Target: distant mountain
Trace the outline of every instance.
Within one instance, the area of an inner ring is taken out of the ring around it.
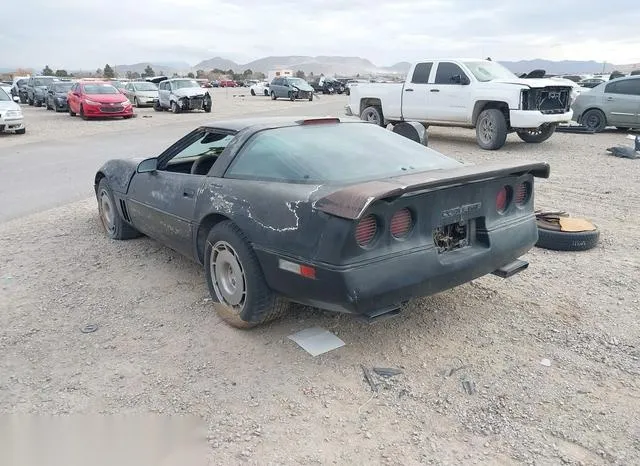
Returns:
[[[194,71],[200,70],[209,71],[215,69],[225,70],[225,71],[230,69],[236,72],[240,72],[241,66],[231,60],[226,59],[219,57],[214,57],[214,58],[202,61],[190,68]]]
[[[182,74],[188,72],[191,68],[188,63],[176,62],[143,62],[127,65],[115,65],[115,70],[120,76],[124,76],[128,72],[134,72],[143,73],[147,66],[151,66],[151,67],[157,75],[161,72],[166,75],[171,75],[174,73]]]
[[[408,72],[412,64],[409,62],[400,62],[388,67],[384,67],[383,69],[390,72],[405,74]]]
[[[562,61],[554,61],[538,59],[527,60],[511,62],[496,60],[498,61],[513,72],[517,74],[528,72],[537,69],[543,69],[549,74],[586,74],[599,73],[603,72],[603,64],[595,61],[572,61],[568,60]],[[604,72],[609,72],[615,69],[615,65],[605,64],[604,68]]]

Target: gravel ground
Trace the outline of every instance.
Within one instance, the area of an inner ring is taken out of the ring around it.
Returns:
[[[640,166],[638,161],[612,158],[603,149],[614,143],[631,143],[619,132],[591,135],[557,134],[541,145],[527,145],[511,134],[504,149],[490,153],[476,147],[473,130],[431,128],[430,146],[464,161],[547,160],[552,166],[551,179],[537,182],[537,208],[560,208],[591,219],[602,229],[601,243],[589,252],[565,253],[534,249],[526,257],[530,269],[505,281],[491,275],[432,297],[411,301],[399,317],[369,326],[348,316],[297,306],[287,318],[250,331],[238,331],[223,324],[213,312],[201,268],[147,237],[125,242],[108,241],[101,232],[93,198],[0,225],[0,413],[127,413],[197,414],[207,422],[211,463],[218,464],[622,464],[640,464],[640,331],[637,324],[640,268]],[[286,336],[314,325],[328,328],[346,342],[345,346],[313,359]],[[374,392],[364,379],[361,365],[400,368],[404,373],[388,379],[373,375],[379,391]],[[150,124],[173,115],[156,114],[148,123],[140,118],[123,124]],[[105,131],[116,131],[121,122],[105,122]],[[95,333],[81,333],[86,324],[98,324]],[[240,100],[237,105],[264,105]]]

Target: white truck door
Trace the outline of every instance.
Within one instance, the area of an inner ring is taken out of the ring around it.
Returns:
[[[402,115],[404,119],[409,120],[420,121],[432,119],[434,115],[430,103],[431,94],[430,91],[429,79],[433,68],[433,62],[422,62],[415,65],[412,76],[408,78],[406,83],[402,92]]]
[[[434,83],[430,88],[431,99],[430,104],[437,116],[436,120],[459,123],[471,123],[471,105],[472,89],[470,77],[465,72],[458,64],[451,62],[438,62],[436,67]]]

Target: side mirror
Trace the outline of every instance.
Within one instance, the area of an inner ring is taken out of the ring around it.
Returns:
[[[148,173],[155,172],[157,169],[158,162],[157,158],[153,157],[155,158],[149,158],[142,161],[138,164],[137,168],[137,172],[140,173]]]
[[[470,82],[469,78],[465,75],[455,75],[451,77],[451,80],[453,84],[465,85],[469,85],[471,83]]]

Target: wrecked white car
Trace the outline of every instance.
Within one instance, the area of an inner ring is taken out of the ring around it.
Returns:
[[[212,109],[212,98],[208,90],[204,89],[200,85],[195,79],[187,78],[177,78],[171,79],[163,76],[149,79],[147,80],[158,84],[158,99],[154,105],[156,111],[170,110],[174,113],[180,113],[184,111],[197,110],[203,110],[209,114]]]
[[[0,133],[4,132],[13,131],[17,134],[24,134],[26,131],[23,121],[23,115],[20,106],[5,92],[3,88],[0,88]]]

